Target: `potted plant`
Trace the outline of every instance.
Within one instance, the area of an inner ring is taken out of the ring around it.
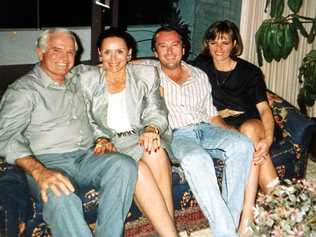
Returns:
[[[287,4],[292,13],[285,16],[283,15],[285,4],[285,0],[266,0],[265,12],[269,9],[271,18],[264,20],[258,29],[255,36],[258,61],[260,67],[263,65],[263,60],[269,63],[274,60],[278,62],[283,59],[286,59],[293,49],[297,49],[299,44],[300,36],[306,37],[308,43],[313,43],[316,35],[316,18],[306,17],[308,16],[302,16],[298,14],[304,0],[287,0]],[[302,84],[302,88],[299,93],[298,98],[298,103],[302,111],[306,113],[306,106],[312,106],[316,98],[316,71],[315,60],[316,56],[315,50],[313,50],[304,58],[299,71],[299,80]],[[309,31],[307,30],[306,25],[308,24],[312,24]]]
[[[316,236],[316,187],[315,183],[308,182],[305,180],[292,181],[286,180],[284,184],[276,187],[270,194],[266,195],[259,193],[254,212],[254,221],[251,227],[253,234],[252,236],[261,237],[269,236],[276,237],[311,237]]]
[[[298,97],[298,104],[302,112],[307,113],[306,108],[306,106],[313,106],[316,99],[316,50],[311,50],[304,58],[300,66],[299,71],[299,79],[302,86],[299,92]]]

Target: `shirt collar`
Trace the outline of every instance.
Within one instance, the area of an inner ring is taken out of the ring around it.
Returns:
[[[192,76],[189,64],[188,64],[184,61],[182,59],[181,64],[187,71],[188,69],[189,75],[189,76],[187,80],[188,81],[186,81],[181,85],[180,85],[175,82],[170,78],[165,73],[162,69],[161,65],[159,62],[158,68],[160,72],[169,82],[181,87],[183,86],[191,83],[193,79]]]
[[[69,79],[65,78],[65,83],[63,84],[59,84],[50,78],[46,72],[41,68],[40,64],[36,64],[35,69],[34,67],[35,72],[39,75],[40,81],[45,88],[52,87],[50,88],[61,89],[68,89],[72,91],[74,91],[74,86],[71,79]]]

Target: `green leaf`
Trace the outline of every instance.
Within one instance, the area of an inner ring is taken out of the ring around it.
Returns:
[[[297,30],[299,30],[302,35],[307,38],[309,34],[308,33],[304,27],[302,23],[299,19],[298,17],[294,16],[292,20],[294,25]]]
[[[287,4],[291,11],[296,14],[300,9],[302,5],[302,2],[304,1],[300,0],[288,0]]]
[[[266,0],[266,4],[265,7],[264,12],[267,12],[267,9],[270,4],[270,1],[272,0]]]
[[[312,44],[316,35],[316,21],[313,21],[313,23],[309,34],[307,38],[307,42],[311,44],[311,42]]]
[[[305,56],[304,60],[306,58],[308,58],[315,61],[316,59],[316,50],[312,50]]]
[[[282,16],[284,9],[284,0],[271,0],[271,9],[270,16],[276,18],[280,18]]]
[[[267,23],[263,22],[257,31],[255,35],[255,39],[256,45],[257,55],[259,67],[263,65],[262,48],[264,36],[264,32],[266,27],[267,27]]]
[[[290,34],[292,38],[294,48],[297,50],[298,48],[299,41],[299,37],[297,29],[294,23],[291,23],[289,26],[290,30]]]

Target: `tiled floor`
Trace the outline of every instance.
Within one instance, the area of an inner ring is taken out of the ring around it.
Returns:
[[[209,229],[202,229],[204,230],[200,230],[193,233],[191,233],[190,237],[212,237],[211,230]],[[180,237],[188,237],[187,233],[185,232],[181,232],[180,235]]]
[[[309,159],[308,162],[306,174],[306,179],[313,182],[316,182],[316,162]],[[211,230],[209,229],[206,229],[202,230],[195,232],[190,235],[190,237],[212,237]],[[180,235],[180,237],[188,237],[187,233],[185,232],[181,232]]]
[[[306,179],[312,181],[312,182],[316,182],[316,161],[314,161],[310,159],[308,161],[306,175]],[[315,158],[314,160],[316,160]]]

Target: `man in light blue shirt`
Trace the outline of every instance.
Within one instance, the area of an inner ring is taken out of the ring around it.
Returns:
[[[102,137],[95,137],[90,126],[83,97],[74,82],[65,80],[65,76],[73,66],[77,47],[76,39],[71,32],[62,28],[55,28],[44,31],[37,42],[36,52],[39,58],[40,62],[34,69],[11,85],[3,96],[0,106],[0,156],[4,156],[9,163],[16,164],[26,171],[31,191],[35,198],[43,201],[43,218],[49,225],[54,236],[60,236],[88,237],[93,235],[84,219],[81,201],[74,192],[76,187],[89,185],[95,187],[99,194],[99,206],[96,230],[96,236],[123,236],[124,221],[132,201],[137,175],[136,163],[130,157],[114,152],[107,144],[107,135],[103,133]],[[101,155],[93,154],[100,149],[108,153]]]

